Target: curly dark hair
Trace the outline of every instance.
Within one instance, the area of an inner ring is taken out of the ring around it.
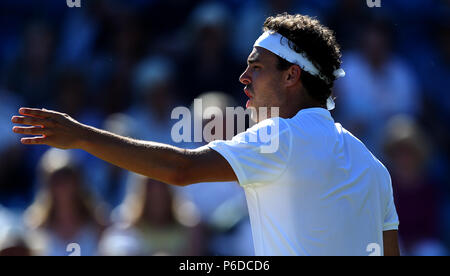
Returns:
[[[298,14],[294,15],[283,13],[273,17],[268,17],[265,21],[263,27],[263,31],[274,31],[289,39],[295,45],[289,45],[294,51],[305,54],[318,69],[327,81],[303,71],[300,78],[304,87],[309,95],[320,103],[325,104],[327,99],[331,94],[334,81],[336,79],[333,72],[341,67],[341,58],[340,47],[336,40],[333,31],[322,25],[318,20],[305,15]],[[278,56],[279,61],[278,66],[278,70],[285,70],[294,64]]]

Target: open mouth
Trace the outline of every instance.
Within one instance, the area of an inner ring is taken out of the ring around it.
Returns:
[[[250,99],[254,97],[252,96],[247,88],[244,88],[244,92]]]
[[[250,93],[248,89],[246,88],[244,88],[244,92],[249,98],[249,99],[246,103],[246,107],[247,109],[250,105],[250,102],[253,97]]]

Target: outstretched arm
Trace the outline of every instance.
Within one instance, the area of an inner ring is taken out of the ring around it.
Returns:
[[[182,186],[200,182],[237,181],[237,178],[228,162],[219,154],[206,146],[193,150],[183,149],[161,143],[142,141],[116,135],[112,133],[81,124],[66,114],[43,109],[21,108],[18,112],[23,116],[13,116],[12,123],[26,125],[30,127],[15,126],[12,130],[16,133],[34,136],[20,139],[22,143],[28,145],[46,145],[63,149],[82,149],[103,160],[130,171],[170,184]]]

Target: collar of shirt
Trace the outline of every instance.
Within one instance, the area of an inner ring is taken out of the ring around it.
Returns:
[[[295,118],[301,116],[301,114],[317,114],[330,120],[334,120],[333,119],[330,112],[326,109],[322,108],[307,108],[299,111],[294,117]]]

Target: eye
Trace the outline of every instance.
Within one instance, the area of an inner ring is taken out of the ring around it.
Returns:
[[[254,65],[252,66],[253,70],[257,70],[261,69],[261,67],[257,65]]]

